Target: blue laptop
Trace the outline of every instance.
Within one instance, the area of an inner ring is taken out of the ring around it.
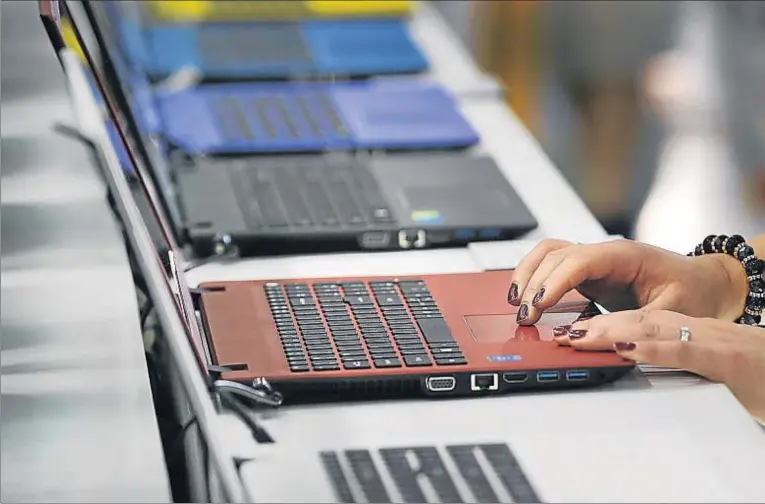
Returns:
[[[162,79],[184,68],[194,68],[205,80],[256,80],[336,76],[359,77],[388,74],[422,73],[428,69],[428,62],[413,40],[406,22],[398,20],[325,21],[291,22],[228,23],[139,26],[127,19],[120,23],[122,45],[134,64],[153,80]]]
[[[453,97],[439,84],[412,79],[398,79],[391,81],[355,81],[339,83],[306,82],[296,83],[245,83],[211,84],[155,97],[166,141],[186,152],[206,154],[239,154],[263,152],[303,152],[339,149],[383,149],[410,150],[466,148],[479,142],[477,134],[461,114]]]

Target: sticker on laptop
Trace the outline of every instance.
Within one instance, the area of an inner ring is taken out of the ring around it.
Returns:
[[[519,355],[494,355],[488,357],[488,360],[492,362],[517,362],[522,360],[522,357]]]
[[[434,224],[441,223],[443,219],[439,211],[435,210],[418,210],[411,213],[411,220],[418,223],[429,224]]]

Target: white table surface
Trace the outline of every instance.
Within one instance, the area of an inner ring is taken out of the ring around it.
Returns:
[[[1,358],[2,452],[0,495],[1,502],[169,502],[170,491],[150,388],[132,280],[123,241],[106,203],[104,187],[87,149],[78,142],[56,134],[51,128],[55,121],[73,121],[63,73],[40,22],[36,2],[2,2],[2,345]]]

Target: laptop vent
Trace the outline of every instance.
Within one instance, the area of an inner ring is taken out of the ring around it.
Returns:
[[[277,387],[289,400],[301,402],[316,402],[336,400],[340,398],[361,400],[366,399],[379,399],[391,397],[406,398],[420,395],[422,391],[421,383],[419,378],[377,378],[344,380],[331,382],[322,380],[312,383],[291,383],[285,382]],[[296,385],[293,389],[292,385]]]

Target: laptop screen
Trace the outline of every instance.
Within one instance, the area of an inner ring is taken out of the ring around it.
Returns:
[[[131,187],[137,206],[141,207],[137,200],[143,197],[145,209],[142,216],[148,230],[152,224],[159,230],[161,238],[155,253],[157,259],[166,275],[165,281],[174,297],[181,319],[186,325],[186,331],[202,373],[208,374],[207,357],[193,308],[191,296],[184,278],[182,257],[175,243],[173,232],[161,207],[157,189],[147,169],[148,156],[145,150],[140,153],[138,134],[135,117],[125,101],[125,95],[115,86],[116,78],[107,60],[109,53],[102,50],[104,33],[99,29],[98,14],[93,8],[102,2],[74,2],[66,0],[66,20],[72,31],[72,37],[80,47],[72,48],[81,55],[80,62],[83,66],[85,77],[91,79],[89,89],[96,103],[103,105],[101,120],[114,125],[116,134],[107,136],[113,143],[103,149],[113,149],[115,159],[120,158],[116,153],[122,150],[127,154],[120,162],[132,164],[119,171]]]

